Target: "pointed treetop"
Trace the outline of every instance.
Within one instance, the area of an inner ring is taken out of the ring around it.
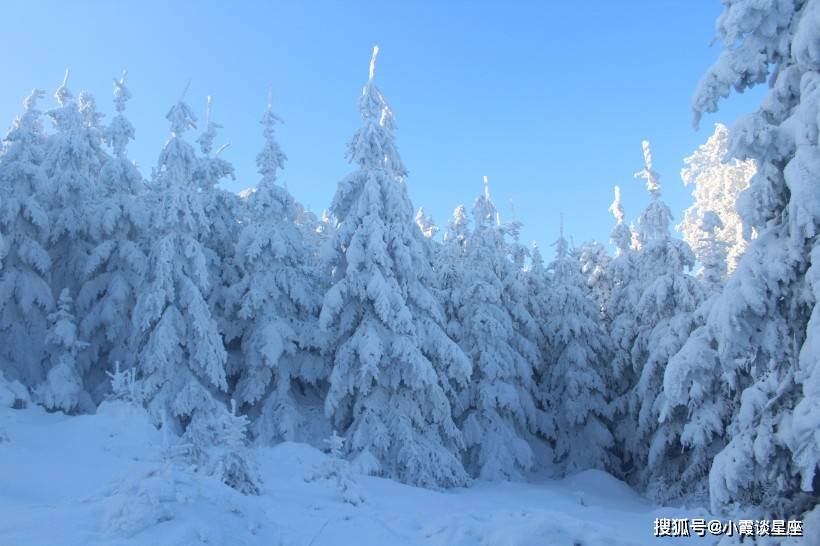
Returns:
[[[465,225],[468,223],[466,209],[464,205],[460,203],[454,210],[452,216],[451,224],[456,225]]]
[[[531,244],[530,260],[529,271],[539,277],[545,274],[545,264],[540,250],[540,246],[537,241],[533,240]]]
[[[171,131],[173,136],[178,136],[185,132],[186,130],[196,128],[196,118],[191,108],[183,101],[191,82],[190,79],[186,84],[178,101],[169,111],[165,118],[171,123]]]
[[[444,235],[444,241],[447,242],[457,241],[458,242],[463,241],[466,236],[468,221],[466,210],[464,205],[462,204],[456,207],[453,212],[451,218],[448,222],[448,228]]]
[[[509,201],[511,217],[511,221],[514,222],[516,221],[515,207],[514,202],[512,198],[510,198]]]
[[[197,140],[200,145],[201,150],[204,155],[210,156],[213,148],[213,143],[217,134],[217,130],[223,126],[212,121],[212,115],[213,97],[209,94],[206,98],[206,120],[205,129],[202,134]]]
[[[186,96],[192,81],[190,78],[186,83],[181,94],[179,99],[178,102],[183,102]]]
[[[371,57],[369,68],[369,83],[374,79],[375,72],[375,68],[376,60],[378,55],[379,49],[378,45],[374,45]]]
[[[362,91],[362,96],[359,102],[359,108],[364,119],[377,119],[381,125],[392,129],[392,113],[383,95],[373,82],[376,58],[379,50],[378,46],[374,46],[370,63],[369,78]]]
[[[44,96],[44,91],[34,88],[24,101],[24,107],[27,111],[36,109],[36,102]]]
[[[633,243],[632,239],[633,235],[632,231],[624,223],[625,216],[621,200],[621,190],[617,184],[614,188],[615,197],[613,202],[608,209],[616,219],[616,224],[610,235],[610,240],[616,247],[616,256],[621,256],[630,251]]]
[[[642,178],[646,180],[647,188],[654,199],[659,198],[661,189],[660,180],[660,176],[652,169],[652,155],[649,141],[645,140],[642,142],[642,146],[645,165],[643,169],[635,173],[635,178]]]
[[[560,238],[564,239],[564,213],[562,212],[560,213],[559,214],[559,230]]]
[[[429,239],[433,238],[439,230],[431,216],[427,215],[422,207],[420,207],[417,212],[415,218],[416,223],[424,236]]]
[[[562,260],[567,257],[568,251],[568,245],[564,235],[564,218],[563,213],[560,213],[559,230],[559,237],[553,245],[556,249],[556,255],[558,260]]]
[[[496,208],[490,197],[489,180],[487,176],[483,176],[483,191],[475,201],[473,209],[473,214],[475,221],[476,229],[488,227],[490,223],[494,221],[496,226],[500,225],[500,218]]]
[[[614,199],[608,210],[612,213],[615,218],[618,224],[623,224],[625,216],[621,200],[621,190],[619,186],[615,184],[614,189]]]
[[[275,127],[276,123],[281,123],[282,120],[274,114],[272,106],[272,87],[268,88],[267,107],[260,122],[263,127],[263,134],[265,141],[263,148],[257,156],[256,161],[258,171],[263,177],[261,184],[275,184],[277,176],[277,170],[282,169],[287,158],[280,148],[278,143],[275,138]]]
[[[130,91],[126,85],[127,71],[123,70],[121,77],[119,79],[113,78],[113,91],[115,107],[117,113],[112,120],[105,132],[105,138],[111,146],[116,157],[122,159],[126,159],[126,149],[129,141],[133,139],[135,134],[133,127],[125,117],[124,112],[126,108],[126,103],[131,97]]]
[[[661,193],[660,176],[652,169],[652,156],[649,141],[643,141],[642,145],[645,165],[644,169],[635,174],[635,178],[644,178],[652,200],[639,218],[639,233],[640,239],[636,242],[641,246],[653,241],[666,241],[669,236],[669,225],[672,219],[671,212],[668,207],[661,199]]]
[[[55,97],[61,107],[64,106],[72,99],[73,95],[67,87],[69,76],[69,70],[66,68],[64,78],[61,84],[58,88],[55,93]]]
[[[130,90],[126,87],[127,70],[123,70],[121,77],[113,80],[113,90],[115,106],[117,112],[123,112],[125,109],[125,104],[131,97]]]
[[[213,98],[211,95],[207,95],[206,98],[206,124],[209,125],[211,124],[211,114],[212,110]]]
[[[78,97],[78,102],[79,110],[83,116],[85,123],[89,126],[94,127],[98,126],[99,121],[104,115],[98,112],[96,108],[96,102],[92,94],[86,91],[81,91]]]

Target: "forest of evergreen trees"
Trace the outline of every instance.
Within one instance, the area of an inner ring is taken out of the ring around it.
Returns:
[[[375,49],[359,103],[362,122],[346,147],[350,168],[321,219],[303,208],[280,182],[287,158],[275,139],[278,119],[270,102],[262,114],[257,186],[237,196],[218,187],[234,170],[216,145],[219,127],[210,100],[202,123],[183,97],[167,112],[170,135],[147,178],[127,156],[134,130],[126,111],[130,95],[125,74],[114,81],[114,116],[105,124],[90,93],[73,94],[68,74],[43,112],[43,91],[34,90],[3,140],[0,152],[0,380],[17,400],[72,414],[93,413],[99,402],[116,395],[144,405],[157,425],[183,439],[187,461],[244,493],[257,493],[260,479],[244,456],[247,442],[311,441],[335,431],[344,438],[344,454],[360,470],[431,488],[465,486],[473,479],[523,480],[538,465],[549,464],[561,475],[594,468],[613,473],[660,502],[708,499],[716,513],[740,506],[781,518],[810,511],[818,505],[820,452],[820,227],[820,2],[728,2],[717,31],[726,46],[695,92],[694,114],[716,111],[720,98],[768,80],[769,90],[757,111],[742,117],[730,131],[719,124],[711,138],[686,160],[682,176],[696,198],[675,233],[648,142],[643,143],[643,167],[635,176],[645,180],[651,201],[633,225],[628,222],[617,186],[612,207],[614,257],[598,241],[571,246],[562,230],[554,244],[554,259],[545,264],[539,248],[521,243],[519,219],[500,217],[487,181],[471,206],[458,205],[444,230],[411,204],[395,135],[394,114],[375,82]]]

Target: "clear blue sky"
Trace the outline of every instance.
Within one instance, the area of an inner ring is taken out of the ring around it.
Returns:
[[[661,173],[665,197],[677,219],[691,200],[679,177],[682,159],[709,135],[716,120],[731,125],[738,115],[756,108],[760,92],[732,97],[717,116],[706,116],[698,133],[691,126],[690,98],[701,75],[718,54],[720,45],[709,46],[721,7],[719,0],[651,0],[566,2],[414,1],[290,1],[244,2],[122,1],[14,1],[4,3],[2,39],[6,46],[2,62],[4,85],[0,87],[0,120],[7,125],[20,112],[22,99],[34,85],[52,94],[67,67],[71,69],[70,89],[93,91],[101,110],[111,116],[111,78],[127,67],[132,94],[128,113],[138,132],[130,153],[148,175],[169,132],[164,116],[188,79],[193,79],[187,100],[204,119],[205,95],[214,95],[215,119],[225,126],[217,142],[232,142],[225,156],[235,164],[238,179],[224,186],[235,191],[256,184],[255,156],[262,142],[258,122],[265,105],[267,88],[273,86],[276,112],[286,121],[280,129],[280,143],[290,158],[283,175],[295,197],[318,213],[329,204],[337,183],[351,168],[344,160],[345,144],[360,123],[356,100],[366,79],[371,46],[381,46],[376,78],[397,115],[399,148],[410,172],[408,187],[415,206],[423,205],[443,228],[455,204],[471,202],[481,189],[481,175],[490,175],[492,192],[504,216],[509,216],[508,199],[514,199],[518,219],[524,222],[523,239],[550,243],[557,235],[560,212],[575,242],[594,238],[606,243],[613,220],[607,211],[614,183],[622,186],[627,217],[635,219],[649,199],[641,183],[631,177],[642,166],[641,139],[652,140],[657,171]]]

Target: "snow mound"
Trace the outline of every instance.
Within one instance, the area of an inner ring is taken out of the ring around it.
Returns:
[[[592,470],[559,481],[543,480],[534,483],[477,481],[470,487],[433,492],[386,479],[350,473],[365,502],[347,503],[336,479],[328,478],[328,469],[339,468],[340,460],[304,443],[285,442],[274,447],[254,448],[262,472],[263,488],[259,496],[244,496],[215,479],[164,456],[162,436],[151,424],[144,410],[122,401],[103,402],[96,414],[71,417],[33,407],[19,411],[0,407],[0,422],[4,423],[10,440],[0,444],[0,510],[0,544],[35,546],[191,546],[198,545],[249,546],[412,545],[443,546],[614,545],[655,544],[653,525],[655,517],[707,517],[704,513],[681,514],[678,510],[657,508],[610,475]]]

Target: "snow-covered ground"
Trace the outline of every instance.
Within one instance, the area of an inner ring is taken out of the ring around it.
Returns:
[[[561,480],[539,480],[529,483],[499,483],[477,482],[470,488],[438,492],[411,487],[389,480],[365,476],[355,477],[366,500],[357,507],[342,501],[334,481],[323,480],[306,481],[329,457],[321,451],[306,444],[288,443],[255,451],[265,481],[262,496],[244,496],[216,481],[161,462],[162,436],[148,421],[143,411],[123,402],[105,402],[96,415],[69,417],[35,407],[23,410],[0,409],[0,455],[0,544],[9,546],[118,545],[325,545],[560,545],[658,544],[652,530],[655,517],[705,517],[703,511],[655,507],[610,475],[592,470]],[[712,540],[693,538],[699,544],[710,544]]]

